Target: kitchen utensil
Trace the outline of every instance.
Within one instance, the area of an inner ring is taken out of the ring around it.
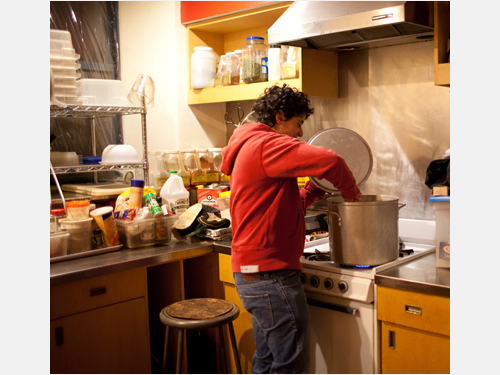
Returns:
[[[330,128],[322,131],[316,134],[307,142],[312,145],[325,147],[328,150],[333,150],[344,159],[352,172],[356,180],[358,186],[364,182],[369,176],[371,172],[373,164],[373,157],[369,146],[365,140],[358,134],[351,130],[343,128]],[[319,179],[315,177],[310,177],[316,186],[327,192],[333,193],[339,191],[330,182],[324,179]]]
[[[238,120],[238,126],[241,125],[242,122],[244,118],[245,113],[243,108],[242,108],[239,104],[237,108]]]
[[[236,125],[232,118],[228,112],[226,112],[224,116],[225,120],[227,124],[232,125],[236,127],[239,125]]]
[[[155,88],[153,79],[147,75],[143,74],[139,74],[136,79],[127,97],[129,101],[136,105],[142,106],[144,104],[146,108],[150,108],[154,107]]]
[[[373,266],[383,264],[399,257],[398,215],[400,207],[397,196],[383,195],[364,195],[359,202],[344,202],[343,197],[337,196],[327,199],[330,252],[331,260],[341,265],[356,266]]]
[[[128,164],[139,163],[138,154],[134,147],[130,145],[109,145],[102,151],[102,161],[99,163],[103,165],[124,164]]]

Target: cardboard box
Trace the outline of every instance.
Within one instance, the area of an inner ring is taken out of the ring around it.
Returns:
[[[228,190],[228,187],[220,186],[216,188],[199,188],[197,192],[197,202],[201,204],[211,206],[220,209],[217,200],[219,198],[219,194]]]

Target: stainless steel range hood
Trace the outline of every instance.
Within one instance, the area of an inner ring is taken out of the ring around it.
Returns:
[[[306,48],[341,51],[346,50],[371,48],[399,44],[416,42],[432,38],[434,33],[433,12],[433,2],[421,1],[406,2],[396,1],[295,1],[271,27],[268,31],[268,44],[284,44]]]

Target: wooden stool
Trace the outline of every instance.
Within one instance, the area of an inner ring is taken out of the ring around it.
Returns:
[[[242,374],[232,321],[236,319],[239,315],[239,310],[238,306],[229,301],[211,298],[199,298],[186,300],[174,303],[166,307],[160,312],[159,316],[162,323],[166,325],[166,331],[162,369],[163,374],[166,370],[167,352],[169,332],[170,327],[174,327],[179,329],[178,338],[176,373],[180,374],[183,342],[183,330],[192,329],[201,329],[215,327],[219,327],[219,332],[221,344],[221,352],[224,369],[227,371],[224,340],[222,326],[226,323],[228,326],[234,358],[238,374]]]

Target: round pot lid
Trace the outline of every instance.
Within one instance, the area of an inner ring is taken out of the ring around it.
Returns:
[[[356,180],[358,186],[368,178],[371,172],[373,164],[373,157],[369,146],[365,140],[358,134],[351,130],[343,128],[330,128],[322,131],[316,134],[307,142],[312,145],[325,147],[328,150],[333,150],[344,159],[352,172]],[[316,186],[327,192],[334,193],[339,191],[330,182],[325,179],[321,179],[314,177],[309,177]]]

